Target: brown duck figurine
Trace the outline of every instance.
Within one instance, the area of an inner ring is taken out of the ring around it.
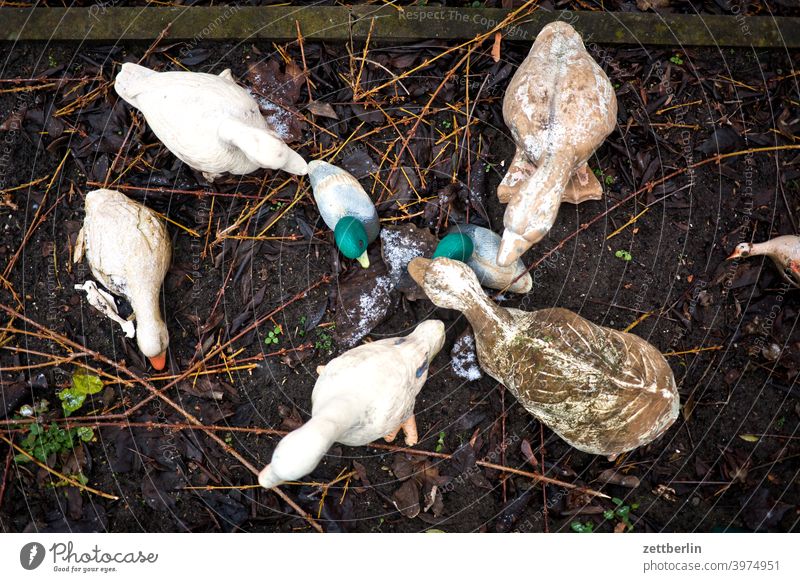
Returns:
[[[653,346],[637,336],[599,326],[566,309],[554,308],[529,312],[499,307],[486,296],[472,270],[464,264],[447,258],[431,260],[416,258],[409,265],[409,272],[436,306],[462,311],[473,328],[479,363],[487,373],[507,387],[526,409],[574,447],[585,452],[613,457],[648,443],[666,431],[679,415],[679,396],[672,371],[661,353]]]
[[[576,204],[586,200],[596,200],[602,198],[602,187],[587,165],[588,159],[615,127],[617,112],[616,96],[607,76],[586,50],[580,36],[568,23],[556,22],[546,25],[535,40],[530,52],[511,80],[503,101],[503,115],[516,145],[516,154],[498,190],[500,203],[508,203],[504,218],[505,229],[496,262],[502,266],[510,265],[534,244],[543,238],[554,224],[562,200]]]
[[[800,288],[800,237],[791,235],[783,235],[762,243],[740,243],[728,258],[728,260],[753,256],[764,255],[769,256],[778,268],[785,280],[794,286]]]

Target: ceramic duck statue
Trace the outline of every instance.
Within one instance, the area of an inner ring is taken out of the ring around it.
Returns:
[[[345,257],[356,260],[365,268],[369,267],[367,248],[377,237],[380,231],[379,218],[375,206],[356,178],[346,171],[327,162],[315,160],[308,164],[308,171],[314,198],[322,218],[326,225],[333,230],[336,246]]]
[[[602,187],[587,165],[588,159],[615,127],[617,111],[616,96],[607,76],[586,50],[580,36],[568,23],[555,22],[545,26],[537,37],[530,52],[511,80],[503,101],[503,115],[516,145],[516,154],[498,190],[498,198],[503,203],[508,203],[504,217],[505,229],[496,262],[502,266],[510,265],[534,244],[543,238],[554,224],[562,200],[574,203],[602,198]]]
[[[529,312],[498,307],[485,295],[475,275],[465,264],[444,258],[430,260],[418,258],[411,261],[408,270],[436,306],[462,311],[472,326],[480,365],[491,376],[506,386],[523,406],[573,447],[586,452],[615,458],[619,454],[648,443],[663,433],[679,415],[679,397],[672,371],[661,353],[653,346],[637,336],[596,325],[568,310],[557,308]]]
[[[391,442],[402,428],[407,446],[416,444],[418,437],[413,411],[416,397],[427,379],[430,363],[443,346],[445,338],[445,325],[439,320],[428,320],[418,325],[412,333],[404,337],[384,339],[359,346],[346,352],[318,369],[320,374],[312,393],[312,419],[283,438],[276,447],[270,463],[259,474],[259,483],[265,488],[271,488],[287,481],[295,481],[312,472],[335,441],[352,447],[366,445],[381,437]]]
[[[73,257],[75,263],[86,257],[93,275],[111,292],[125,297],[129,300],[136,319],[136,337],[139,348],[157,371],[165,367],[169,335],[160,311],[160,289],[171,261],[171,244],[165,224],[151,209],[130,199],[118,191],[99,189],[86,194],[84,224],[79,232]]]
[[[480,283],[485,287],[517,293],[528,293],[532,287],[532,278],[521,259],[517,259],[509,266],[499,266],[496,261],[501,241],[501,237],[492,230],[471,224],[459,224],[453,226],[438,244],[432,258],[445,257],[466,263],[476,274]]]
[[[771,258],[781,273],[785,280],[794,286],[800,288],[800,237],[791,235],[783,235],[762,243],[740,243],[727,260],[752,256],[765,255]]]
[[[228,69],[217,75],[180,71],[158,72],[133,63],[124,63],[115,80],[115,89],[121,98],[141,111],[154,133],[174,155],[191,167],[203,173],[207,180],[212,181],[224,173],[246,174],[261,168],[280,169],[301,176],[307,174],[307,165],[304,159],[285,144],[269,127],[259,110],[258,104],[246,89],[237,85]]]

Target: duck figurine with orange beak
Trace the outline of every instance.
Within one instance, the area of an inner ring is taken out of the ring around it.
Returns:
[[[77,239],[72,262],[77,263],[85,256],[95,277],[111,292],[126,297],[130,302],[137,323],[135,334],[139,348],[156,370],[164,370],[169,339],[168,331],[160,310],[160,289],[171,261],[171,244],[165,224],[154,211],[114,190],[101,189],[88,192],[85,201],[86,217]]]
[[[800,288],[800,237],[791,235],[783,235],[762,243],[739,243],[727,260],[763,255],[769,256],[778,268],[785,280],[794,286]]]
[[[317,369],[319,376],[311,395],[311,419],[299,428],[291,432],[280,441],[273,453],[271,461],[259,474],[258,483],[267,490],[285,482],[296,481],[312,472],[335,442],[351,446],[367,445],[380,437],[391,443],[402,429],[407,447],[415,445],[418,439],[414,408],[416,398],[428,378],[430,364],[445,343],[445,325],[439,320],[428,320],[421,323],[409,334],[403,337],[389,338],[367,343],[348,351]]]
[[[508,204],[504,217],[504,231],[497,259],[498,266],[509,266],[548,233],[554,223],[562,200],[576,204],[586,200],[599,200],[602,196],[602,187],[587,165],[588,159],[616,126],[617,104],[614,90],[605,73],[586,50],[581,38],[572,26],[564,22],[554,22],[544,27],[536,39],[530,52],[511,80],[503,101],[503,116],[516,145],[516,154],[497,192],[499,202]]]

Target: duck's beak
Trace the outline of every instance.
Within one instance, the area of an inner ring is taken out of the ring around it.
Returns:
[[[160,371],[164,369],[166,365],[166,350],[159,355],[149,358],[151,364],[155,370]]]
[[[425,274],[427,270],[432,262],[430,259],[426,259],[421,257],[417,257],[410,261],[407,268],[409,273],[412,278],[418,285],[423,286]]]
[[[502,267],[510,266],[524,254],[533,244],[522,236],[506,228],[503,233],[496,260],[497,264]]]
[[[369,257],[368,259],[367,251],[363,251],[365,252],[356,259],[361,266],[366,269],[370,266]]]
[[[734,252],[725,260],[732,260],[738,258],[740,258],[742,255],[741,251],[738,248],[734,250]]]

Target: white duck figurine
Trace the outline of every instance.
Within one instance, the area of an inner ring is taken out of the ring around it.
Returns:
[[[580,36],[568,23],[554,22],[545,26],[537,37],[528,55],[512,78],[503,100],[503,115],[517,148],[512,164],[498,189],[498,198],[503,203],[508,203],[504,218],[505,229],[497,259],[499,266],[509,265],[545,236],[555,221],[562,200],[577,204],[585,200],[599,199],[602,195],[602,187],[587,166],[588,159],[615,127],[617,111],[616,96],[607,76],[586,50]]]
[[[380,231],[379,217],[373,202],[355,177],[343,169],[324,161],[314,160],[308,164],[308,173],[312,188],[314,199],[324,222],[333,231],[336,245],[345,257],[356,260],[365,268],[369,267],[367,248],[377,237]]]
[[[77,263],[85,256],[95,277],[113,293],[124,296],[130,301],[136,320],[136,336],[138,345],[143,354],[149,358],[154,368],[161,371],[165,366],[169,335],[160,310],[160,289],[171,261],[171,244],[165,224],[151,209],[130,199],[118,191],[99,188],[86,194],[84,224],[79,232],[72,260]]]
[[[293,174],[302,175],[307,174],[307,165],[304,159],[285,144],[269,127],[259,110],[258,104],[246,89],[237,85],[228,68],[218,75],[180,71],[158,72],[133,63],[124,63],[115,80],[115,89],[122,99],[141,111],[154,133],[174,155],[212,181],[224,173],[247,174],[260,168],[281,169]]]
[[[445,257],[464,262],[474,271],[482,285],[489,288],[519,293],[528,293],[532,287],[532,278],[521,259],[518,259],[508,266],[499,266],[496,261],[501,241],[501,237],[492,230],[472,224],[457,224],[452,227],[447,235],[443,236],[431,258]]]
[[[412,333],[404,337],[385,339],[365,344],[348,351],[317,369],[320,374],[312,393],[312,417],[307,423],[285,436],[276,447],[270,463],[259,474],[259,484],[267,489],[288,481],[295,481],[312,472],[332,445],[337,442],[350,446],[366,445],[382,437],[391,442],[402,428],[407,446],[416,444],[418,437],[413,411],[416,397],[427,379],[430,363],[443,346],[445,338],[445,325],[436,319],[421,322]]]
[[[429,259],[415,258],[409,263],[408,271],[434,304],[440,307],[462,311],[472,327],[481,368],[506,387],[529,412],[553,430],[573,447],[592,454],[605,455],[611,458],[650,442],[665,432],[679,415],[679,396],[672,371],[662,354],[653,346],[638,336],[599,326],[566,309],[554,308],[530,312],[499,307],[486,296],[473,272],[463,263],[445,258]]]
[[[800,288],[800,237],[791,235],[783,235],[762,243],[740,243],[727,260],[745,257],[764,255],[769,256],[778,268],[785,280],[794,286]]]

